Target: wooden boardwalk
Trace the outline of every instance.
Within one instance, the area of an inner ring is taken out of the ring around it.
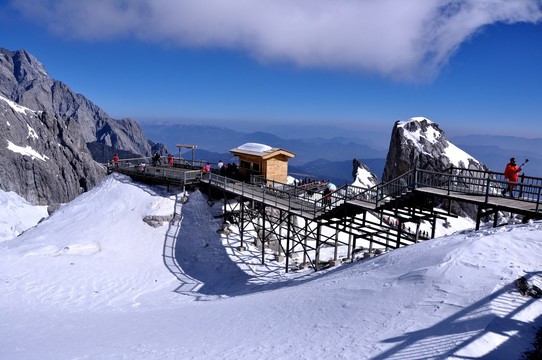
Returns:
[[[535,214],[540,213],[537,209],[539,203],[528,201],[520,197],[512,198],[498,194],[488,196],[487,201],[485,195],[467,194],[453,191],[448,193],[448,191],[444,189],[439,189],[427,187],[421,187],[416,189],[417,192],[438,196],[445,198],[452,199],[457,201],[466,202],[479,205],[483,205],[497,207],[510,212],[519,211],[522,213],[531,213]]]
[[[239,225],[241,248],[243,248],[244,231],[251,225],[259,237],[263,264],[266,250],[271,248],[272,239],[278,239],[279,250],[273,245],[277,256],[285,255],[285,267],[288,272],[290,258],[301,252],[303,267],[307,263],[316,270],[324,266],[320,262],[320,249],[330,247],[335,248],[332,263],[348,260],[353,261],[357,253],[363,250],[362,257],[374,255],[375,245],[385,250],[408,245],[435,237],[436,220],[456,215],[434,206],[441,199],[474,204],[478,209],[476,223],[477,230],[482,218],[493,216],[493,226],[497,226],[499,211],[522,215],[524,221],[530,219],[542,219],[541,206],[542,178],[524,178],[522,183],[512,184],[503,179],[500,174],[463,169],[458,169],[441,173],[422,170],[412,170],[389,182],[366,188],[345,185],[325,196],[321,187],[308,187],[283,184],[272,181],[249,183],[219,175],[215,172],[202,172],[201,162],[188,164],[185,160],[171,165],[143,166],[136,161],[108,165],[108,171],[123,173],[138,181],[179,186],[202,185],[225,199],[235,197],[240,203],[239,212],[228,214],[224,204],[224,216]],[[516,198],[502,196],[502,190],[510,185],[514,185]],[[338,250],[341,246],[347,248],[347,255],[341,261],[338,257]],[[421,231],[420,225],[428,221],[432,229],[428,234]],[[297,217],[301,217],[304,221],[297,222]]]
[[[143,166],[127,162],[108,166],[109,171],[119,172],[131,176],[134,180],[153,183],[162,183],[180,186],[203,183],[220,190],[240,196],[308,218],[319,218],[330,212],[337,213],[337,208],[346,205],[365,211],[378,211],[397,199],[420,194],[474,204],[484,209],[491,208],[523,215],[532,218],[542,218],[541,196],[542,179],[536,178],[532,181],[521,184],[521,193],[515,198],[505,197],[499,192],[507,186],[508,182],[495,177],[489,177],[487,172],[477,172],[467,169],[468,175],[459,175],[455,173],[441,173],[419,170],[412,171],[386,184],[380,184],[372,188],[361,188],[350,185],[346,185],[332,192],[327,201],[321,192],[314,192],[299,186],[275,183],[251,184],[221,176],[214,173],[204,173],[200,170],[189,166],[184,167],[167,165]]]
[[[180,186],[195,184],[199,183],[201,180],[202,174],[200,170],[195,170],[191,168],[185,168],[169,165],[159,165],[155,166],[147,165],[127,163],[120,163],[117,165],[108,165],[108,172],[118,172],[132,177],[134,180],[149,183],[170,184]]]

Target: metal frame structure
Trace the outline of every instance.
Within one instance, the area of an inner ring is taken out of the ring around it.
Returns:
[[[118,167],[111,165],[110,171],[123,172],[138,180],[179,184],[201,184],[220,193],[226,205],[228,197],[235,197],[241,206],[237,212],[228,214],[225,205],[224,216],[232,219],[239,225],[240,231],[241,248],[244,248],[244,234],[251,228],[256,231],[259,241],[256,245],[261,248],[263,264],[267,248],[274,247],[277,258],[285,257],[285,272],[292,268],[310,266],[316,270],[343,261],[353,261],[357,252],[364,251],[363,257],[371,256],[374,252],[404,246],[435,237],[436,220],[453,216],[450,211],[435,209],[435,199],[442,198],[452,201],[472,203],[478,206],[476,229],[480,226],[481,218],[494,215],[493,225],[497,227],[497,215],[500,210],[523,215],[525,219],[542,219],[541,205],[542,179],[524,176],[521,183],[511,183],[505,180],[504,174],[467,169],[452,168],[442,173],[418,169],[414,169],[389,182],[369,188],[361,188],[346,184],[331,193],[328,201],[318,189],[284,184],[273,181],[261,181],[251,184],[199,170],[158,167],[148,167],[142,171],[137,171],[137,166],[123,161]],[[518,186],[518,197],[514,199],[506,198],[501,195],[501,190],[508,185]],[[324,262],[320,261],[320,250],[325,247],[334,247],[333,260]],[[431,234],[424,235],[419,231],[422,220],[430,222],[432,229]],[[292,267],[289,262],[300,253],[303,259]],[[346,256],[340,260],[338,253],[339,247],[346,247]],[[404,224],[416,224],[415,232],[406,230]],[[388,224],[384,219],[394,218],[397,224]],[[347,234],[348,241],[340,240],[346,237],[340,234]]]

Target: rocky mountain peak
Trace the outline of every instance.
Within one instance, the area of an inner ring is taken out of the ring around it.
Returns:
[[[486,169],[484,165],[449,141],[444,132],[437,124],[423,117],[415,117],[405,121],[397,121],[394,125],[392,132],[388,154],[382,180],[385,182],[389,181],[407,172],[412,169],[417,168],[441,172],[453,167],[484,170]]]
[[[14,69],[13,73],[17,82],[22,82],[24,81],[29,82],[41,78],[49,76],[43,64],[40,63],[36,58],[23,49],[13,52],[12,55]]]
[[[71,118],[81,125],[81,133],[86,143],[97,143],[112,148],[111,152],[122,150],[143,156],[150,156],[153,150],[138,124],[132,119],[114,120],[105,112],[82,95],[74,93],[67,85],[50,77],[45,68],[37,59],[24,50],[12,51],[0,48],[0,94],[10,100],[35,111],[42,111],[65,118]]]
[[[443,130],[435,123],[423,117],[417,117],[404,121],[397,121],[394,125],[392,132],[389,149],[383,174],[382,181],[388,182],[415,168],[439,172],[444,172],[452,167],[486,171],[487,167],[470,155],[456,146],[447,139]],[[452,203],[451,211],[456,214],[465,214],[471,217],[475,216],[476,210],[473,205]],[[448,207],[448,203],[440,205]]]

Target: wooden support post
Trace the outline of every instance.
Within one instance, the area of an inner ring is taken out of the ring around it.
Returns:
[[[320,246],[321,226],[320,220],[319,222],[318,220],[317,227],[317,236],[316,240],[315,259],[315,271],[318,271],[319,260]]]
[[[432,239],[436,238],[435,237],[436,231],[436,226],[437,216],[435,215],[433,219],[432,226],[431,240]]]
[[[289,265],[290,251],[290,246],[291,226],[291,215],[288,211],[287,228],[287,238],[285,256],[286,256],[286,260],[285,265],[286,263],[286,268],[285,270],[287,274],[288,272]]]
[[[354,236],[353,239],[352,249],[351,262],[353,262],[355,257],[354,253],[355,247],[356,249],[357,236]]]
[[[337,262],[338,258],[338,243],[339,231],[337,227],[336,230],[335,238],[334,249],[334,259],[333,259],[335,263]]]
[[[265,229],[266,225],[266,219],[265,221],[266,215],[265,207],[262,203],[263,208],[262,223],[262,237],[261,241],[262,251],[262,265],[266,264],[265,263],[265,239],[266,233]]]
[[[477,210],[477,214],[475,230],[478,231],[480,227],[481,214],[482,210],[480,205],[479,205]]]
[[[308,222],[309,221],[305,220],[304,232],[303,243],[303,267],[306,267],[307,253],[307,232]]]
[[[399,248],[400,246],[400,242],[402,231],[401,227],[402,223],[402,221],[403,220],[399,219],[397,233],[396,244],[396,248]]]
[[[245,205],[242,196],[239,200],[240,212],[240,245],[238,249],[240,251],[245,251],[246,249],[244,245],[244,218],[245,214],[244,209]]]
[[[352,259],[351,258],[353,249],[351,248],[352,244],[352,238],[353,236],[351,232],[349,235],[348,241],[347,256],[346,260]]]

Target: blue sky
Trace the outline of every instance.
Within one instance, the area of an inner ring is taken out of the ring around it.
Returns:
[[[12,50],[25,49],[43,63],[51,76],[84,95],[115,118],[130,117],[140,122],[171,120],[203,124],[243,124],[247,131],[259,130],[272,123],[319,125],[330,124],[354,130],[375,130],[389,133],[395,121],[422,115],[437,123],[448,135],[491,134],[542,137],[542,23],[542,1],[511,1],[381,0],[377,1],[325,0],[200,1],[176,0],[90,1],[68,0],[19,0],[0,2],[0,46]]]

